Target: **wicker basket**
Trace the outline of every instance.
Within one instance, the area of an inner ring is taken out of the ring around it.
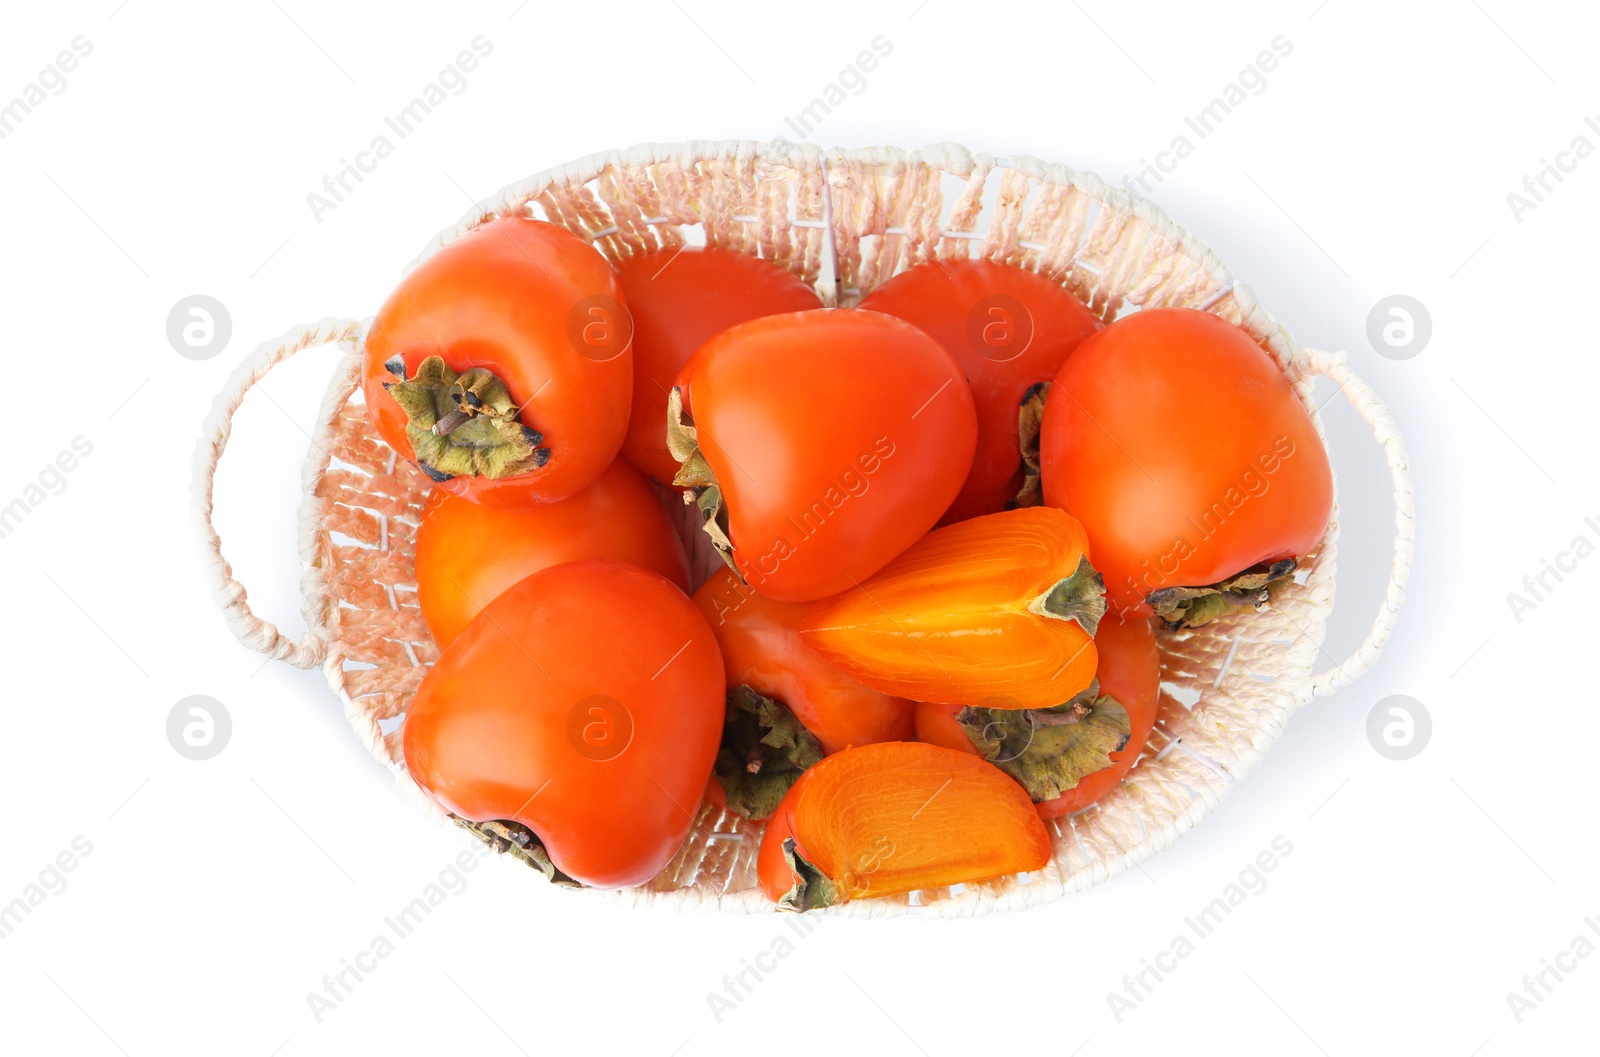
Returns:
[[[1259,760],[1297,707],[1351,681],[1375,661],[1401,606],[1412,551],[1412,507],[1405,446],[1386,407],[1338,354],[1301,349],[1204,245],[1150,204],[1087,174],[1025,157],[996,158],[947,143],[916,152],[890,148],[833,150],[739,141],[645,145],[586,158],[512,185],[434,238],[423,256],[496,215],[526,211],[580,233],[609,258],[698,241],[768,258],[814,285],[826,305],[848,306],[897,272],[933,258],[985,257],[1032,269],[1064,284],[1105,320],[1156,305],[1198,307],[1240,325],[1274,358],[1322,430],[1310,390],[1318,374],[1331,378],[1375,431],[1393,476],[1397,512],[1393,570],[1382,607],[1365,642],[1347,662],[1311,678],[1334,593],[1338,507],[1318,548],[1268,610],[1223,618],[1197,631],[1160,634],[1164,686],[1158,720],[1144,756],[1118,789],[1079,815],[1051,823],[1055,856],[1041,873],[846,904],[827,913],[883,915],[920,907],[927,914],[959,916],[1039,904],[1108,879],[1157,853],[1202,819]],[[242,365],[215,404],[199,453],[195,488],[220,606],[245,645],[303,668],[321,667],[361,741],[426,810],[437,815],[402,766],[399,728],[409,699],[438,653],[416,603],[412,548],[429,481],[377,437],[360,402],[359,350],[365,323],[325,319],[266,343]],[[327,391],[304,473],[299,540],[306,635],[296,643],[254,614],[222,554],[211,520],[212,478],[243,396],[272,366],[303,349],[334,342],[349,351]],[[688,840],[667,868],[648,886],[602,896],[628,903],[744,911],[771,909],[754,884],[759,825],[703,805]],[[685,517],[684,532],[702,574],[713,567],[695,518]]]

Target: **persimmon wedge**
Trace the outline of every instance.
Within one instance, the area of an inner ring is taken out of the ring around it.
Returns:
[[[932,531],[877,573],[850,590],[814,604],[799,632],[806,643],[856,680],[890,695],[916,700],[997,708],[1049,708],[1071,699],[1092,682],[1098,660],[1093,635],[1105,610],[1104,583],[1089,561],[1086,534],[1077,520],[1057,508],[1030,507],[988,515]]]
[[[862,898],[885,896],[1041,869],[1050,859],[1050,839],[1025,790],[982,759],[956,750],[914,742],[888,742],[848,749],[812,766],[792,788],[763,837],[757,864],[763,890],[783,909],[801,911]]]

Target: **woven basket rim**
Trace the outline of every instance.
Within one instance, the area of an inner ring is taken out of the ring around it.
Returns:
[[[409,272],[451,241],[496,216],[520,210],[540,192],[559,183],[587,183],[608,169],[672,162],[687,167],[703,161],[725,158],[773,160],[797,156],[823,165],[854,161],[897,167],[920,164],[934,166],[962,176],[984,166],[994,171],[1011,169],[1042,183],[1081,189],[1088,197],[1139,218],[1151,231],[1218,280],[1219,297],[1230,294],[1239,305],[1247,323],[1258,320],[1270,325],[1251,329],[1252,336],[1278,356],[1280,365],[1293,364],[1292,381],[1305,364],[1305,352],[1258,301],[1248,286],[1236,281],[1231,270],[1205,241],[1176,222],[1161,206],[1095,174],[1025,154],[992,155],[974,151],[955,141],[941,141],[918,149],[883,146],[825,149],[811,142],[780,147],[773,141],[728,139],[667,142],[645,141],[626,148],[599,151],[508,184],[463,212],[456,222],[437,231],[402,271]],[[1315,416],[1315,404],[1305,401]]]

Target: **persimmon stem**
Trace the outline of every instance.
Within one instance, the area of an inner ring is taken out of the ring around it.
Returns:
[[[564,887],[578,888],[583,886],[557,868],[551,860],[538,835],[523,824],[510,820],[499,820],[476,823],[451,815],[455,824],[468,831],[499,854],[509,854],[543,873],[551,883]]]
[[[442,417],[432,426],[431,431],[434,435],[442,437],[448,436],[457,428],[471,419],[473,412],[463,408],[459,408]]]
[[[962,708],[955,716],[980,754],[1023,786],[1036,803],[1051,800],[1074,788],[1083,777],[1112,764],[1111,753],[1123,750],[1131,734],[1131,720],[1125,708],[1111,696],[1100,693],[1098,679],[1073,699],[1054,708],[1017,710]]]
[[[1297,560],[1290,558],[1271,563],[1259,563],[1215,584],[1199,587],[1172,587],[1160,589],[1149,594],[1145,600],[1170,631],[1202,626],[1221,616],[1244,609],[1261,609],[1271,600],[1270,587],[1292,576],[1297,566]]]
[[[790,837],[783,842],[782,849],[784,859],[797,879],[795,884],[778,902],[777,909],[781,911],[800,912],[834,905],[839,902],[840,893],[834,883],[798,852],[794,838]]]
[[[1062,726],[1078,723],[1091,714],[1091,707],[1080,700],[1076,700],[1065,707],[1067,711],[1033,710],[1028,712],[1034,727]]]
[[[385,384],[385,389],[407,415],[406,435],[415,459],[436,482],[460,475],[482,476],[493,480],[530,472],[548,463],[551,453],[541,433],[521,421],[521,411],[501,378],[485,368],[474,368],[458,373],[446,365],[440,356],[429,356],[419,364],[413,376]],[[403,363],[398,357],[389,364],[399,366],[403,375]]]
[[[1103,578],[1090,563],[1087,557],[1081,557],[1078,565],[1071,575],[1052,586],[1050,590],[1030,604],[1029,611],[1043,616],[1076,622],[1091,637],[1096,633],[1099,622],[1106,610]]]
[[[727,691],[722,742],[712,773],[723,789],[729,810],[746,818],[759,819],[768,817],[804,770],[822,759],[821,745],[782,702],[766,697],[746,684],[738,684]]]
[[[1007,510],[1040,505],[1043,501],[1040,456],[1040,435],[1045,402],[1053,383],[1047,381],[1036,383],[1028,388],[1019,404],[1018,433],[1022,479],[1017,495],[1006,504]]]
[[[668,395],[668,406],[666,442],[670,453],[681,465],[671,484],[684,488],[683,499],[686,505],[695,505],[701,514],[702,525],[716,553],[740,581],[744,579],[734,561],[728,514],[716,475],[700,449],[697,429],[684,404],[681,387],[674,386]]]

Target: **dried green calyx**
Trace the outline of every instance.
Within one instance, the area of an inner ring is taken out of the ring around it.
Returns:
[[[494,373],[479,367],[456,373],[438,355],[424,358],[411,378],[404,378],[404,362],[397,357],[387,365],[398,379],[384,387],[407,414],[406,435],[419,466],[436,482],[463,474],[498,479],[526,473],[545,465],[551,454],[541,433],[520,422],[520,411],[503,382]]]
[[[1079,564],[1070,576],[1057,582],[1049,591],[1035,599],[1028,607],[1029,612],[1050,618],[1074,621],[1091,637],[1095,635],[1107,607],[1105,598],[1103,577],[1090,563],[1087,557],[1080,557]]]
[[[1098,680],[1065,704],[1045,709],[1019,709],[963,708],[955,715],[977,751],[1023,786],[1036,803],[1051,800],[1074,788],[1083,777],[1112,765],[1111,753],[1124,749],[1130,737],[1131,723],[1126,709],[1110,695],[1100,694]]]
[[[823,753],[819,742],[785,705],[742,684],[727,690],[724,735],[713,772],[725,793],[728,810],[757,821],[769,817],[804,770],[822,760]]]
[[[476,823],[452,816],[454,823],[465,829],[498,853],[508,853],[544,874],[550,882],[564,887],[579,888],[584,886],[560,871],[551,861],[541,841],[533,831],[520,823],[505,820]]]
[[[684,409],[681,389],[675,385],[669,394],[666,439],[669,452],[681,465],[672,483],[686,489],[683,502],[697,506],[700,513],[703,527],[718,554],[735,575],[740,575],[734,560],[728,513],[720,485],[713,470],[701,451],[697,431],[692,419]]]
[[[797,851],[795,839],[791,837],[784,841],[782,847],[784,858],[796,877],[795,885],[778,900],[777,909],[781,911],[801,912],[835,905],[840,901],[838,889],[833,882]]]
[[[1259,609],[1270,602],[1270,587],[1291,577],[1297,566],[1296,559],[1285,559],[1272,563],[1261,563],[1216,584],[1202,587],[1170,587],[1151,592],[1145,600],[1169,630],[1199,627],[1231,612],[1243,609]]]
[[[1019,405],[1018,432],[1023,478],[1017,495],[1005,505],[1007,510],[1041,505],[1043,501],[1041,477],[1040,438],[1045,402],[1053,383],[1047,381],[1034,384],[1026,391]]]

